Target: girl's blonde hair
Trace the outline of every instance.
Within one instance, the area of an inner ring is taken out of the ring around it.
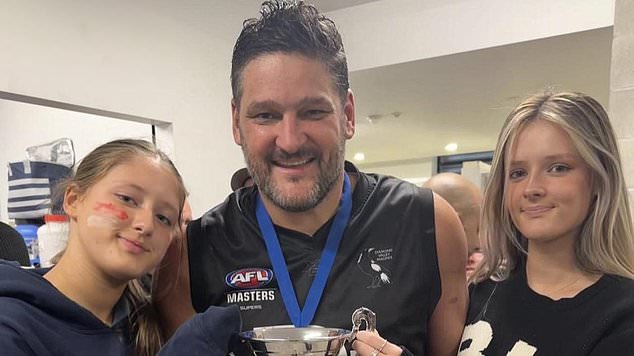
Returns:
[[[518,265],[526,252],[526,241],[513,223],[505,202],[509,155],[518,135],[527,124],[536,120],[545,120],[563,129],[570,137],[575,147],[592,173],[592,190],[594,199],[574,246],[577,264],[582,270],[592,273],[604,273],[634,278],[634,238],[627,190],[623,176],[617,142],[606,112],[596,100],[585,94],[571,92],[553,93],[547,92],[532,96],[520,103],[508,116],[499,135],[488,183],[485,189],[481,220],[481,233],[486,247],[484,260],[472,277],[475,282],[490,278],[505,279]]]
[[[175,228],[180,228],[180,218],[187,193],[181,176],[172,161],[152,143],[144,140],[134,139],[122,139],[109,142],[98,147],[91,152],[81,161],[72,177],[60,183],[57,187],[57,193],[62,194],[68,189],[73,189],[79,194],[84,194],[114,168],[119,165],[139,156],[144,156],[157,159],[164,164],[176,179],[178,188],[179,202],[179,220]],[[143,287],[139,279],[130,280],[124,292],[124,297],[130,306],[131,311],[129,319],[131,339],[134,343],[137,356],[145,356],[156,355],[163,344],[163,337],[160,330],[158,316],[150,300],[149,294]],[[63,252],[54,258],[61,259]]]

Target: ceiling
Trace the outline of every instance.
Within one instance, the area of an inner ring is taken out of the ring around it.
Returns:
[[[328,12],[337,10],[362,4],[373,2],[379,0],[308,0],[307,2],[314,5],[318,8],[320,12]]]
[[[572,90],[585,92],[596,97],[602,104],[607,105],[609,89],[609,73],[611,53],[612,28],[605,28],[493,48],[358,71],[350,73],[351,86],[355,94],[357,121],[355,137],[347,144],[347,158],[351,159],[356,152],[364,152],[365,161],[359,165],[363,167],[394,165],[395,162],[414,161],[445,154],[444,146],[452,141],[458,144],[458,153],[492,150],[503,121],[514,105],[527,95],[548,87],[558,90]]]

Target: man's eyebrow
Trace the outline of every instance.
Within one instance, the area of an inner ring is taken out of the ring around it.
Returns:
[[[272,100],[264,100],[262,101],[256,101],[251,103],[246,107],[246,111],[249,112],[265,111],[277,108],[279,105],[278,103]]]
[[[247,113],[256,113],[261,111],[280,110],[280,104],[273,100],[264,100],[260,101],[254,101],[247,105],[246,110]],[[298,101],[296,107],[299,108],[315,105],[318,106],[327,106],[330,108],[334,109],[334,105],[331,100],[323,96],[308,96],[303,98]]]
[[[299,102],[299,107],[314,105],[326,105],[330,107],[334,106],[332,102],[326,98],[322,96],[314,96],[310,97],[306,97],[302,98]]]

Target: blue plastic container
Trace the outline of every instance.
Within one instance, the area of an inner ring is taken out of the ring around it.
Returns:
[[[33,266],[39,266],[39,255],[37,239],[37,232],[38,226],[34,225],[17,225],[16,229],[22,236],[26,244],[29,255],[30,261]]]

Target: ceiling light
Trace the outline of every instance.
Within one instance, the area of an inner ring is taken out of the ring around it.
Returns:
[[[385,119],[398,119],[402,114],[403,113],[399,111],[395,111],[393,112],[384,114],[378,113],[370,114],[365,117],[366,121],[372,124],[376,123]]]
[[[450,152],[454,152],[456,151],[458,147],[457,143],[448,143],[444,148],[446,151]]]
[[[355,154],[353,158],[356,161],[363,161],[365,158],[365,156],[363,152],[359,152]]]

